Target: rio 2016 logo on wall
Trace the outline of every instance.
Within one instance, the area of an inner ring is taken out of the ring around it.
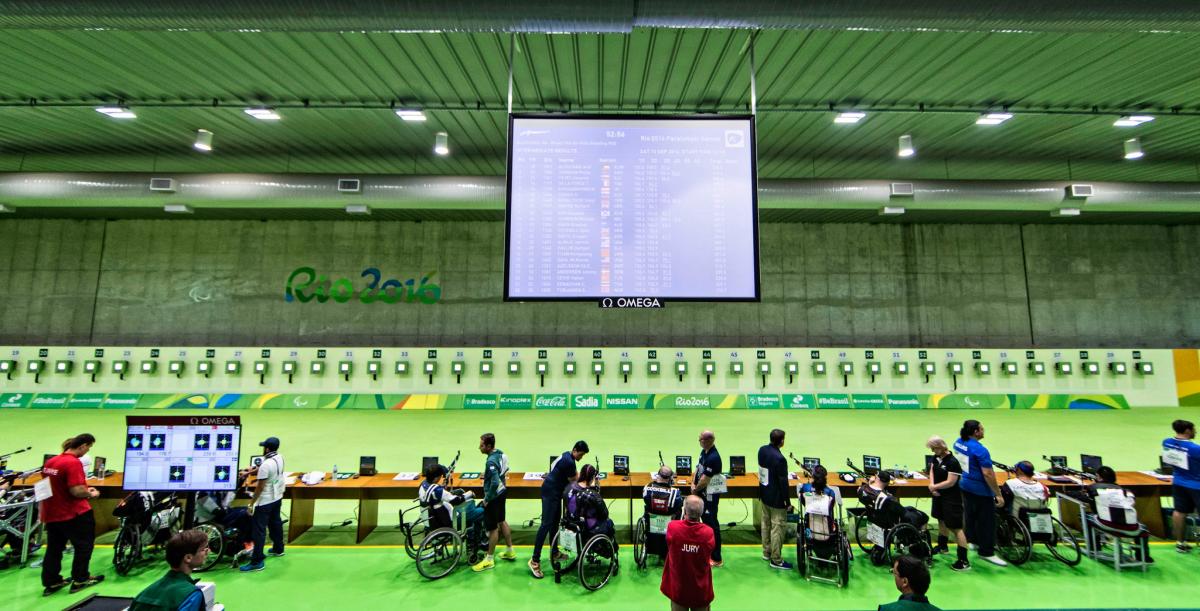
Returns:
[[[419,280],[411,278],[403,282],[392,278],[383,282],[380,270],[372,267],[362,270],[361,277],[367,279],[366,287],[356,289],[352,280],[346,277],[333,280],[323,274],[318,275],[314,268],[305,266],[294,270],[287,279],[284,298],[286,302],[308,303],[315,299],[318,303],[325,303],[331,299],[338,303],[346,303],[355,300],[365,303],[381,302],[390,304],[401,303],[415,303],[434,304],[441,299],[441,287],[432,281],[437,272],[433,270],[422,275]]]

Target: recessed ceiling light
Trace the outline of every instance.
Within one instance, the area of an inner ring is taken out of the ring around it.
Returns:
[[[368,205],[358,204],[350,204],[345,206],[345,213],[353,215],[371,215],[371,210]]]
[[[281,119],[281,117],[274,109],[265,107],[260,107],[256,108],[246,108],[244,112],[258,120],[271,121],[277,121]]]
[[[902,135],[899,137],[898,150],[898,156],[905,158],[913,156],[915,153],[912,137],[911,135]]]
[[[181,214],[192,214],[193,210],[190,206],[183,204],[166,204],[164,207],[164,211],[168,213]]]
[[[205,129],[198,129],[196,133],[196,139],[193,145],[195,149],[205,152],[210,152],[213,148],[213,132]]]
[[[427,120],[427,118],[423,111],[418,109],[400,109],[395,111],[395,114],[403,120],[411,122],[422,122]]]
[[[98,112],[104,114],[112,118],[119,119],[132,119],[136,118],[136,114],[128,108],[123,106],[108,106],[104,107],[98,107],[94,109]]]
[[[885,216],[903,215],[906,211],[906,208],[901,206],[885,206],[880,209],[879,214]]]
[[[0,204],[0,213],[12,213],[16,211],[13,208],[3,204]]]
[[[1051,217],[1076,217],[1081,215],[1081,208],[1074,208],[1064,207],[1062,208],[1058,208],[1051,212]]]
[[[978,125],[998,125],[1012,118],[1014,116],[1010,113],[1003,112],[1001,113],[987,113],[980,116],[975,123]]]
[[[434,152],[439,155],[443,156],[448,155],[450,151],[448,145],[448,134],[445,132],[437,132],[435,139],[435,143]]]
[[[1153,116],[1143,115],[1131,115],[1121,117],[1113,123],[1114,126],[1121,127],[1128,127],[1137,126],[1144,123],[1155,120]]]
[[[866,113],[859,111],[849,111],[845,112],[842,112],[835,116],[834,121],[835,124],[852,124],[857,123],[866,117]]]
[[[1142,158],[1144,156],[1144,152],[1141,146],[1139,138],[1132,138],[1125,141],[1123,146],[1124,150],[1124,158],[1130,160],[1134,160]]]

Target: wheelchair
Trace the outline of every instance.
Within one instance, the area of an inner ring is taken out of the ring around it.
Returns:
[[[616,552],[615,541],[605,533],[587,533],[585,525],[582,520],[568,515],[563,518],[560,528],[554,535],[551,542],[551,562],[553,569],[555,582],[560,583],[563,575],[573,570],[577,571],[579,581],[586,590],[595,591],[606,585],[619,569],[619,562]]]
[[[633,553],[636,567],[640,569],[646,569],[651,553],[664,561],[667,553],[666,542],[666,533],[669,522],[681,516],[682,499],[677,492],[672,492],[675,501],[673,506],[670,499],[652,498],[647,505],[644,501],[644,513],[635,523],[633,533]]]
[[[916,509],[903,507],[894,496],[887,494],[881,503],[870,502],[860,494],[860,500],[865,506],[848,510],[854,517],[855,542],[876,566],[888,565],[892,558],[909,555],[919,558],[927,563],[931,562],[932,541],[925,527],[928,522],[928,516]]]
[[[471,565],[478,563],[483,557],[488,545],[488,536],[481,521],[470,525],[467,518],[469,509],[474,505],[474,500],[469,500],[454,508],[453,517],[454,526],[430,529],[431,524],[426,511],[422,512],[421,521],[424,534],[419,545],[415,549],[415,562],[419,573],[428,580],[436,580],[445,577],[454,571],[464,558]],[[406,549],[410,546],[406,538]]]
[[[117,574],[125,576],[142,560],[148,546],[161,547],[175,534],[182,530],[183,512],[177,496],[173,493],[133,492],[124,499],[114,511],[113,515],[120,519],[120,528],[114,545],[113,564]]]
[[[1043,544],[1054,558],[1071,567],[1077,566],[1083,559],[1079,541],[1068,527],[1052,515],[1051,510],[1043,503],[1022,499],[1016,499],[1010,488],[1002,485],[1001,490],[1005,502],[1003,508],[997,509],[996,524],[996,552],[1004,560],[1014,565],[1021,565],[1030,560],[1035,542]],[[993,463],[996,467],[1008,470],[1004,465]]]
[[[35,500],[33,490],[27,489],[8,493],[0,499],[0,549],[7,541],[12,547],[7,556],[0,550],[0,568],[5,568],[14,561],[23,566],[28,560],[29,556],[39,548],[44,525],[38,518],[38,504]]]
[[[845,532],[843,509],[833,498],[809,493],[804,496],[804,512],[797,526],[796,551],[796,563],[800,576],[807,580],[834,584],[841,588],[848,585],[850,577],[851,546]],[[834,577],[821,575],[833,571]]]

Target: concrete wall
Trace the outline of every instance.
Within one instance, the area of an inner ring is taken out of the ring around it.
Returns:
[[[1200,233],[1196,227],[1094,226],[763,224],[761,230],[762,304],[670,304],[662,311],[602,311],[593,304],[503,304],[503,224],[482,222],[115,221],[4,220],[0,226],[0,344],[387,346],[391,345],[598,346],[958,346],[981,347],[1066,346],[1190,347],[1200,345],[1200,255],[1193,247]],[[443,296],[438,304],[285,303],[283,286],[292,269],[305,265],[363,287],[362,269],[377,266],[386,278],[408,279],[436,269]]]

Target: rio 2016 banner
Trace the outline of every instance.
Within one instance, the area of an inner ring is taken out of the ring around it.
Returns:
[[[1011,409],[1130,409],[1123,395],[1034,394],[1030,395],[982,394],[887,395],[869,394],[462,394],[456,395],[426,394],[192,394],[9,393],[0,395],[0,408],[61,409],[66,408],[121,409],[358,409],[381,410],[549,410],[776,409],[820,410]]]
[[[285,302],[309,303],[315,299],[317,303],[326,303],[331,299],[338,304],[356,301],[366,304],[380,302],[388,304],[405,303],[435,304],[441,299],[441,287],[432,281],[437,272],[432,270],[421,275],[419,283],[415,277],[404,281],[393,279],[384,280],[380,269],[372,267],[363,270],[359,276],[367,281],[364,287],[358,289],[350,278],[331,279],[323,274],[318,274],[313,267],[304,266],[296,269],[290,274],[286,282],[284,297]]]

